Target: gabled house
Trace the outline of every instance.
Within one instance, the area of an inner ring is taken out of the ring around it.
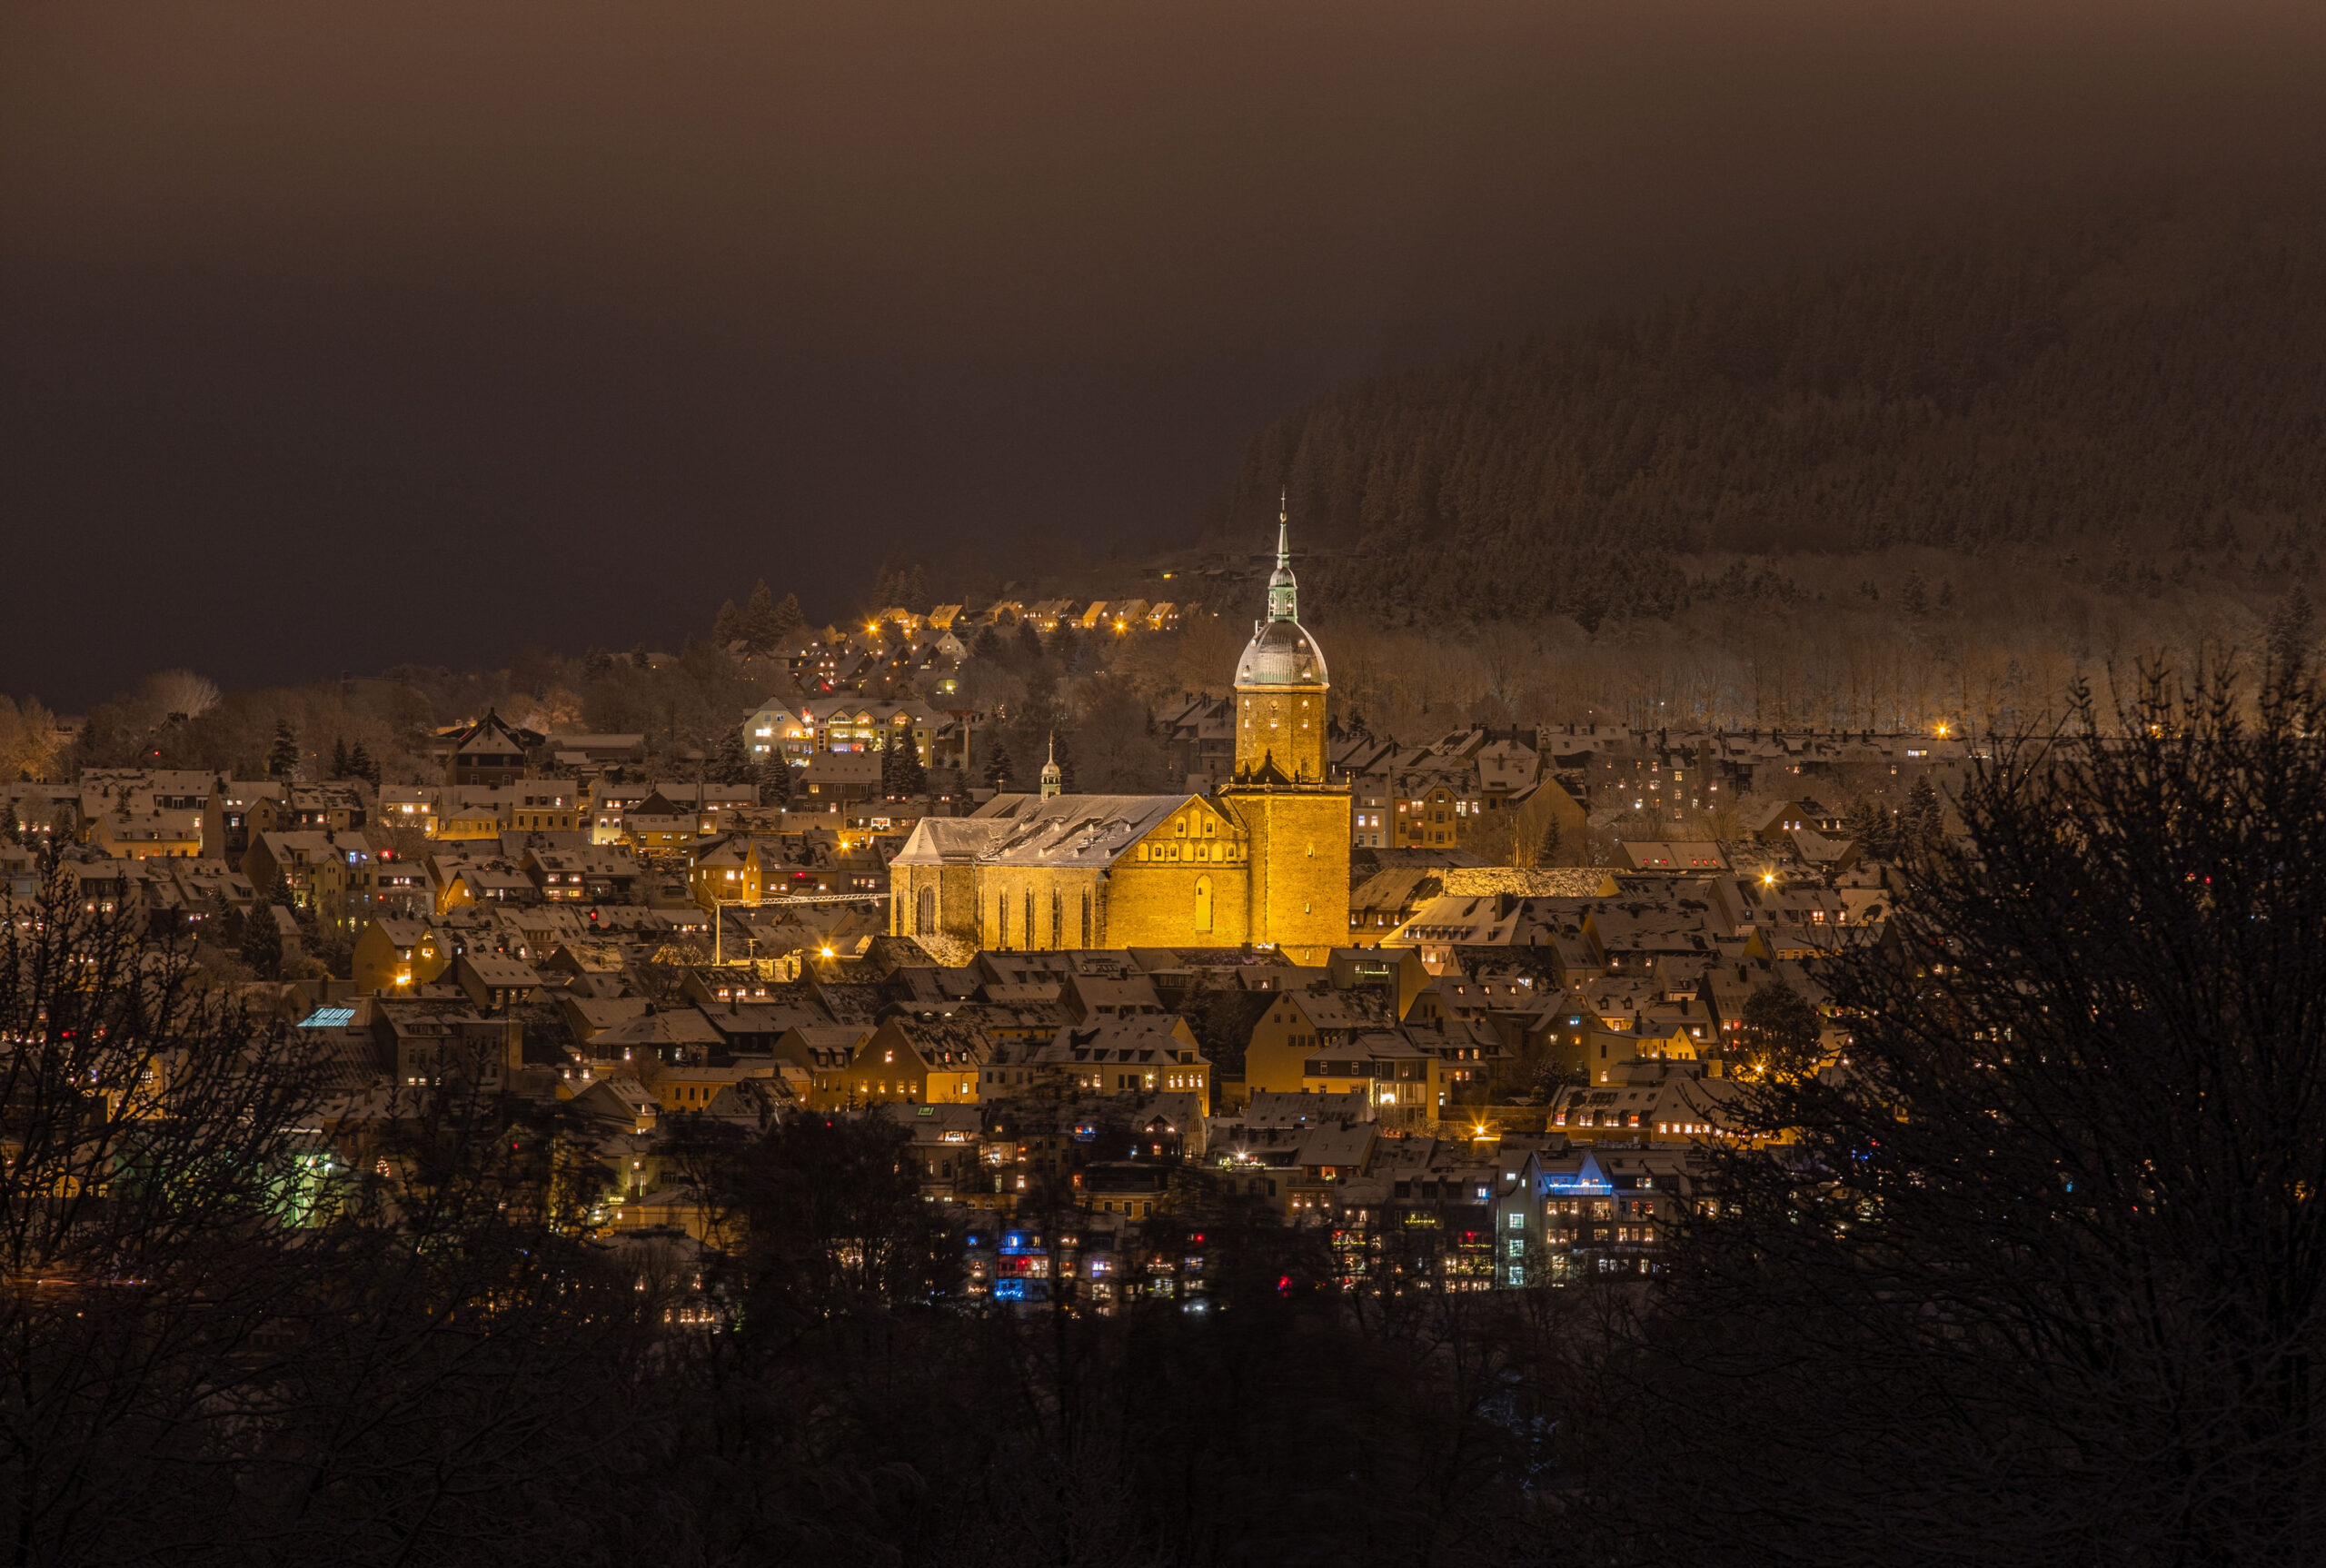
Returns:
[[[482,719],[449,733],[444,783],[452,786],[487,786],[512,784],[527,776],[529,750],[544,743],[546,738],[508,724],[489,710]]]

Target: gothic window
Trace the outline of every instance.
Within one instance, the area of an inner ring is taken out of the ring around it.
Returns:
[[[1055,948],[1064,947],[1063,905],[1062,893],[1053,888],[1050,898],[1050,916],[1051,947]]]
[[[1194,895],[1194,929],[1208,933],[1213,928],[1213,888],[1211,880],[1207,875],[1197,879]]]
[[[1025,944],[1030,950],[1038,941],[1036,919],[1035,894],[1029,887],[1024,893],[1024,915]]]
[[[934,936],[936,929],[936,888],[925,885],[919,890],[917,898],[917,917],[916,936]]]
[[[1087,889],[1081,894],[1081,948],[1088,949],[1093,947],[1092,915],[1092,896]]]

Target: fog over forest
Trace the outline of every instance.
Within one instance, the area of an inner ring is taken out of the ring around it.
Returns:
[[[1423,706],[1556,720],[1886,729],[2032,722],[2078,675],[2099,680],[2160,653],[2182,661],[2257,650],[2271,610],[2293,585],[2315,586],[2326,494],[2326,229],[2314,213],[2184,202],[2032,215],[1895,240],[1833,265],[1712,291],[1317,400],[1257,435],[1215,541],[1262,536],[1286,491],[1298,525],[1305,598],[1336,652],[1337,695],[1348,705],[1401,717]]]
[[[1459,722],[1984,730],[2040,725],[2081,679],[2112,703],[2143,660],[2252,663],[2278,621],[2305,637],[2326,489],[2326,222],[2310,209],[2186,200],[2031,214],[1894,239],[1833,264],[1714,291],[1319,398],[1255,434],[1236,487],[1186,550],[1032,578],[868,560],[857,603],[809,605],[846,623],[890,605],[1069,594],[1202,598],[1181,630],[1052,656],[1026,735],[1087,723],[1086,756],[1115,758],[1122,786],[1163,784],[1159,753],[1138,744],[1142,714],[1187,691],[1223,691],[1259,590],[1250,576],[1287,496],[1305,615],[1330,650],[1337,719],[1419,739]],[[400,666],[388,686],[240,691],[164,748],[201,767],[250,763],[286,714],[302,735],[343,736],[393,763],[425,729],[497,706],[541,727],[648,729],[668,745],[708,749],[769,679],[700,651],[652,673],[591,664],[588,647],[628,648],[635,627],[575,626],[572,646],[527,646],[502,670]],[[101,706],[80,753],[85,761],[127,762],[150,741],[169,701],[147,691]],[[970,681],[981,703],[1029,713],[1026,663],[1016,648]],[[0,716],[10,772],[33,765],[43,726]],[[711,567],[708,585],[741,599],[750,582]],[[1158,576],[1226,560],[1229,577]]]

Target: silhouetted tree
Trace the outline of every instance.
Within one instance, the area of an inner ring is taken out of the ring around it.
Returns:
[[[274,905],[255,900],[243,917],[239,950],[239,958],[262,979],[279,979],[284,955],[280,932],[273,912]]]
[[[791,792],[792,770],[780,748],[770,749],[770,755],[760,762],[757,771],[760,802],[762,806],[781,809],[788,806]]]
[[[1853,804],[1848,812],[1849,833],[1867,858],[1884,860],[1895,859],[1899,849],[1900,829],[1897,816],[1878,799],[1862,799]]]
[[[739,635],[755,650],[763,652],[777,647],[790,639],[777,602],[763,579],[755,582],[738,623]]]
[[[266,758],[266,768],[270,777],[288,779],[295,775],[300,760],[300,753],[296,737],[287,719],[278,719]]]
[[[2309,596],[2299,583],[2288,591],[2272,611],[2267,631],[2267,651],[2271,668],[2298,680],[2305,677],[2311,669],[2314,615]]]
[[[928,790],[927,770],[920,760],[917,748],[909,733],[893,732],[881,755],[882,793],[891,798],[907,799],[926,794]]]
[[[807,621],[796,596],[789,591],[775,605],[772,620],[774,633],[771,647],[780,648],[792,646],[802,640],[807,629]]]
[[[1757,1073],[1794,1076],[1814,1071],[1818,1062],[1822,1019],[1814,1005],[1781,979],[1766,982],[1749,995],[1743,1008],[1741,1039],[1749,1065]]]
[[[708,763],[707,777],[712,782],[728,785],[751,784],[757,782],[757,772],[746,750],[741,725],[731,727],[722,734]]]
[[[1944,836],[1944,819],[1942,806],[1934,786],[1926,776],[1917,779],[1910,789],[1897,825],[1898,848],[1904,849],[1926,849],[1937,844]]]
[[[2079,693],[2068,739],[2012,746],[1975,768],[1958,802],[1967,840],[1913,846],[1888,940],[1854,950],[1832,978],[1853,1036],[1847,1069],[1742,1084],[1721,1115],[1737,1131],[1787,1140],[1764,1149],[1729,1139],[1707,1151],[1711,1210],[1685,1226],[1620,1382],[1632,1414],[1578,1441],[1609,1465],[1604,1549],[1618,1560],[2013,1564],[2275,1561],[2326,1526],[2326,1420],[2312,1371],[2326,1321],[2326,1250],[2313,1244],[2315,1195],[2326,1189],[2326,892],[2310,872],[2326,849],[2326,713],[2308,685],[2280,680],[2248,725],[2221,680],[2182,700],[2161,675],[2128,711],[2102,715]],[[1654,1454],[1635,1486],[1614,1472]]]
[[[900,566],[884,563],[876,576],[871,610],[875,613],[898,607],[918,614],[925,614],[931,609],[925,572],[919,565]]]

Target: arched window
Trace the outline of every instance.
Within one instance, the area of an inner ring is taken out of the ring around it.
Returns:
[[[1023,894],[1024,914],[1025,946],[1029,949],[1035,948],[1039,939],[1036,915],[1035,895],[1031,888],[1028,888]]]
[[[1081,893],[1081,948],[1088,949],[1093,947],[1092,911],[1092,894],[1087,889]]]
[[[1200,932],[1209,932],[1213,928],[1213,888],[1211,879],[1207,876],[1201,876],[1196,881],[1194,896],[1194,928]]]
[[[936,932],[937,909],[936,888],[932,886],[924,886],[918,891],[916,936],[933,936]]]
[[[999,894],[996,899],[996,947],[999,949],[1006,949],[1009,946],[1009,924],[1008,920],[1009,908],[1006,894]]]
[[[1054,888],[1050,897],[1050,918],[1051,945],[1054,949],[1066,946],[1063,920],[1063,905],[1062,893]]]

